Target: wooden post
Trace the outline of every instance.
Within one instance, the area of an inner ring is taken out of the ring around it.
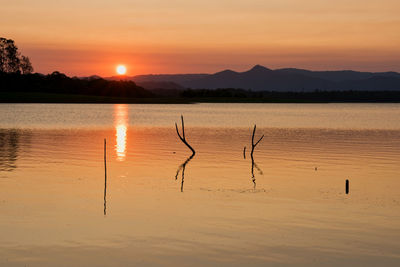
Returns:
[[[105,175],[105,180],[107,178],[106,169],[107,171],[106,162],[106,139],[104,139],[104,161]]]
[[[106,215],[106,197],[107,181],[107,173],[106,156],[106,139],[104,139],[104,167],[105,175],[104,192],[104,215]]]
[[[346,187],[345,185],[346,189],[346,194],[349,194],[349,181],[350,180],[346,179]]]

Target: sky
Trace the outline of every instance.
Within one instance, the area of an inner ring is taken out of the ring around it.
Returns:
[[[304,68],[314,70],[327,70],[350,69],[364,71],[400,71],[400,0],[203,0],[98,0],[94,1],[76,0],[61,1],[49,0],[0,0],[0,36],[14,40],[22,53],[30,58],[37,73],[50,73],[56,70],[72,76],[87,76],[91,75],[112,76],[118,63],[127,65],[128,75],[155,73],[212,73],[225,69],[244,71],[258,64],[274,69],[288,67]]]

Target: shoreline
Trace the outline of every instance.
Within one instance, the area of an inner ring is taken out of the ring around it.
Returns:
[[[109,104],[185,104],[208,103],[322,103],[400,103],[400,99],[393,100],[391,99],[352,99],[330,100],[319,99],[295,98],[281,98],[277,97],[273,98],[229,97],[162,97],[140,98],[113,97],[105,96],[84,95],[66,94],[33,93],[17,92],[17,93],[5,92],[0,92],[0,103],[56,103],[65,104],[69,103],[86,104],[102,104],[100,103]]]

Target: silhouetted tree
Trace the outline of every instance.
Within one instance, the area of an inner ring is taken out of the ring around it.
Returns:
[[[29,74],[33,72],[33,68],[31,63],[29,57],[23,56],[22,54],[20,61],[20,68],[23,74]]]
[[[13,40],[0,37],[0,72],[13,73],[19,73],[28,74],[33,72],[33,68],[30,61],[28,57],[24,56],[19,53],[18,48]]]

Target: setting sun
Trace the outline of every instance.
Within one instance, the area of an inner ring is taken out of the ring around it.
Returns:
[[[124,65],[118,65],[116,69],[117,74],[122,75],[126,74],[127,69],[126,68]]]

